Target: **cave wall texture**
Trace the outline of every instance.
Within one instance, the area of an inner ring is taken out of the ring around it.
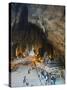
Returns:
[[[46,36],[48,41],[50,42],[54,49],[54,53],[59,54],[57,55],[64,56],[65,54],[65,6],[61,6],[49,5],[40,5],[34,4],[36,5],[32,4],[22,4],[15,3],[11,4],[11,32],[12,36],[11,41],[12,39],[11,45],[18,40],[18,39],[16,41],[15,38],[16,35],[13,35],[16,29],[18,30],[18,34],[17,32],[18,37],[16,38],[19,38],[20,41],[22,42],[22,39],[20,39],[23,35],[22,35],[20,30],[17,29],[22,29],[26,30],[25,29],[27,26],[26,26],[28,22],[32,24],[29,25],[33,25],[34,24],[40,28],[41,28],[45,35],[46,32],[47,35]],[[21,26],[24,28],[17,28]],[[25,9],[26,11],[28,13],[25,13]],[[19,31],[20,33],[18,36]],[[41,37],[43,38],[42,35]],[[24,31],[26,32],[28,31]],[[12,37],[14,36],[14,38]],[[34,39],[36,39],[35,37]]]
[[[34,5],[31,5],[29,11],[30,12],[32,13],[28,13],[30,14],[28,18],[29,21],[38,25],[42,28],[45,33],[45,29],[47,31],[48,35],[47,37],[50,42],[52,43],[55,48],[57,52],[58,54],[58,52],[62,54],[64,54],[65,42],[64,44],[65,40],[65,7],[63,6],[49,6],[51,5],[47,6],[48,5],[40,6],[42,5],[38,6],[40,5],[35,5],[35,8]],[[32,10],[33,12],[31,12]]]

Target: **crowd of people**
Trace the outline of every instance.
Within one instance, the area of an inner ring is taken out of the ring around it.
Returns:
[[[56,80],[56,76],[51,74],[52,73],[49,73],[45,71],[45,74],[43,69],[41,72],[41,77],[43,77],[45,81],[45,84],[49,85],[47,84],[49,84],[53,85],[51,84],[55,85]]]
[[[44,83],[44,85],[55,85],[56,83],[56,76],[51,74],[52,73],[49,73],[43,70],[42,69],[39,73],[41,74],[38,74],[38,78],[41,80],[42,80],[46,81]],[[29,86],[30,84],[30,83],[25,75],[23,79],[23,84],[27,86]],[[32,69],[28,69],[28,74],[30,74]],[[41,85],[43,85],[42,83]],[[31,85],[31,86],[32,86],[33,85]]]

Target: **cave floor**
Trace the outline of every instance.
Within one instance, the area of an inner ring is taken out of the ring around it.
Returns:
[[[50,79],[47,83],[46,80],[41,74],[42,69],[46,70],[49,74],[50,73],[52,72],[52,74],[55,74],[57,76],[56,79],[55,85],[64,84],[65,82],[64,78],[61,76],[61,71],[60,73],[61,70],[64,71],[64,69],[59,69],[58,67],[54,67],[50,68],[48,66],[42,67],[45,66],[41,64],[39,65],[35,65],[38,67],[33,68],[29,65],[24,65],[19,67],[16,71],[12,72],[11,73],[11,87],[24,87],[29,86],[27,87],[32,86],[39,86],[43,85],[41,86],[46,85],[52,85],[51,82],[51,81]],[[25,82],[22,81],[24,81],[24,77],[26,77]]]

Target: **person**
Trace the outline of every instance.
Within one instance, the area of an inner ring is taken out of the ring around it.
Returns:
[[[53,75],[51,78],[51,81],[52,79],[51,84],[54,84],[55,86],[56,79]]]
[[[29,75],[31,70],[31,69],[29,69],[28,72]]]
[[[46,84],[48,84],[49,80],[49,78],[48,71],[45,76]]]
[[[26,81],[26,76],[24,76],[23,83],[27,82]]]
[[[40,75],[37,76],[40,77]]]
[[[41,74],[43,77],[44,75],[44,71],[42,69]]]
[[[26,85],[29,86],[29,83],[27,82],[26,81]]]
[[[54,80],[54,85],[56,81],[56,80],[55,76],[53,82]]]

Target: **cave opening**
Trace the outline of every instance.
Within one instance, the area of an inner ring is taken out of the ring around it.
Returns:
[[[49,53],[48,54],[52,59],[53,55],[53,45],[48,41],[47,36],[47,31],[46,33],[44,32],[43,31],[41,28],[34,24],[29,22],[27,25],[27,26],[25,29],[22,25],[20,30],[20,28],[15,28],[17,29],[12,30],[12,39],[13,45],[11,49],[12,51],[12,55],[10,56],[15,57],[24,57],[30,55],[34,55],[38,57],[39,58],[43,58],[45,53]]]
[[[56,49],[51,41],[49,41],[47,37],[48,37],[48,33],[47,30],[44,32],[41,27],[40,27],[33,23],[28,21],[28,7],[24,5],[23,6],[21,9],[21,12],[19,18],[19,22],[14,24],[11,30],[11,57],[14,58],[18,57],[22,57],[22,58],[26,56],[33,55],[33,56],[35,55],[38,60],[38,57],[41,61],[41,59],[46,60],[44,59],[46,55],[47,56],[52,60],[55,60],[53,59],[58,57],[59,60],[60,54],[57,53],[59,53],[57,49],[57,51],[54,49]],[[63,55],[62,54],[60,59],[63,58],[61,57],[65,55]]]

